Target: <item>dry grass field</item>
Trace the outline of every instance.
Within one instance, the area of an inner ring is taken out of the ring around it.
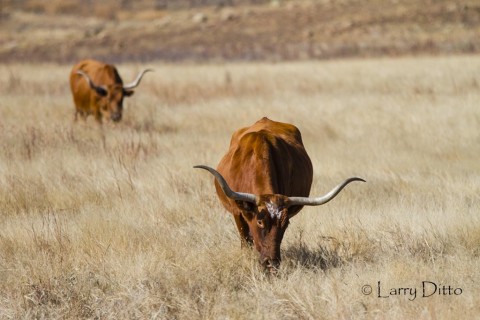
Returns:
[[[126,82],[145,66],[154,68],[127,102],[122,123],[100,127],[91,118],[85,123],[73,123],[74,110],[68,86],[69,65],[41,64],[0,64],[0,319],[475,319],[480,315],[480,79],[480,56],[457,56],[286,63],[227,64],[217,65],[121,64],[118,69]],[[264,116],[298,125],[314,166],[313,194],[323,193],[348,176],[361,176],[368,182],[352,184],[333,201],[323,206],[306,208],[292,220],[282,245],[283,262],[278,276],[265,276],[259,265],[256,252],[241,248],[232,217],[222,208],[216,196],[211,175],[191,167],[198,164],[215,166],[227,149],[233,130],[253,123]]]

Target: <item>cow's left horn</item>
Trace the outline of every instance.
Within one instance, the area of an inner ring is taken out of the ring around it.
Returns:
[[[146,72],[152,72],[155,70],[151,69],[144,69],[139,73],[137,77],[133,82],[126,85],[124,85],[124,90],[129,90],[133,89],[138,86],[141,80]]]
[[[85,79],[89,84],[89,86],[93,89],[99,94],[103,96],[105,96],[108,92],[108,91],[105,87],[95,84],[91,78],[84,72],[80,70],[78,70],[75,72],[79,75],[83,76]]]
[[[245,201],[253,203],[257,202],[256,201],[256,197],[254,194],[238,192],[232,191],[225,180],[221,174],[214,169],[210,167],[202,165],[196,165],[198,166],[194,166],[194,168],[199,168],[204,169],[208,171],[215,176],[216,179],[227,197],[237,201]]]
[[[344,187],[350,183],[355,181],[359,181],[366,182],[365,180],[357,177],[353,177],[346,180],[334,188],[326,194],[322,196],[314,198],[304,197],[289,197],[290,202],[289,203],[290,206],[295,205],[300,205],[315,206],[324,204],[328,202],[337,196]]]

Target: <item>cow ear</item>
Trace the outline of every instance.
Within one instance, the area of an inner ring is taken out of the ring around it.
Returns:
[[[239,208],[243,211],[252,212],[254,211],[255,204],[252,203],[247,201],[235,201],[235,202]]]
[[[106,89],[99,86],[98,86],[94,88],[95,92],[100,96],[105,97],[103,96],[107,96],[108,92]]]
[[[123,93],[124,91],[124,96],[130,97],[131,96],[134,94],[134,90],[124,90]]]
[[[288,208],[288,217],[289,219],[295,216],[302,208],[303,207],[296,206],[292,206]]]
[[[252,211],[254,211],[254,204],[250,202],[244,201],[237,201],[237,205],[239,205],[243,210],[251,212]]]

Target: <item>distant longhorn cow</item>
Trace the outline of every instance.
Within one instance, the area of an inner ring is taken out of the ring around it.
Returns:
[[[209,171],[216,178],[215,185],[217,194],[226,210],[233,214],[243,244],[253,245],[260,254],[260,263],[272,273],[276,272],[280,264],[280,246],[285,232],[289,224],[289,219],[296,215],[305,205],[312,206],[322,205],[333,199],[346,185],[354,181],[366,181],[360,178],[353,177],[346,180],[324,195],[316,198],[308,198],[312,182],[313,172],[311,161],[304,148],[300,132],[296,127],[290,124],[282,123],[263,118],[251,126],[240,129],[233,134],[229,150],[219,163],[217,170],[203,165],[195,166]]]
[[[84,120],[89,115],[93,115],[100,124],[103,119],[110,119],[116,123],[122,119],[123,102],[124,97],[129,97],[134,93],[133,89],[138,86],[145,72],[154,71],[150,69],[145,69],[140,72],[135,80],[125,86],[115,66],[97,61],[93,60],[83,60],[73,67],[70,74],[70,85],[76,110],[75,115],[75,122],[79,114]]]

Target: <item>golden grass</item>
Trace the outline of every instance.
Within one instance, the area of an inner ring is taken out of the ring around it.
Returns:
[[[480,114],[478,110],[480,56],[388,59],[272,64],[179,65],[152,64],[157,72],[148,74],[134,96],[127,100],[123,123],[98,127],[91,118],[86,124],[73,124],[73,105],[68,87],[69,65],[0,65],[0,319],[34,318],[63,319],[91,318],[112,319],[321,319],[420,318],[424,319],[471,318],[479,316],[480,246]],[[283,260],[279,277],[268,277],[260,270],[256,252],[241,249],[234,222],[217,201],[211,176],[191,167],[197,164],[215,166],[226,151],[233,130],[251,124],[263,116],[298,125],[315,168],[312,194],[321,194],[346,177],[356,175],[367,179],[367,184],[351,184],[338,198],[322,207],[308,207],[293,219],[282,245]],[[462,295],[437,295],[421,298],[422,280],[463,289]],[[411,302],[408,295],[378,298],[376,288],[380,280],[384,296],[390,288],[417,287],[418,297]],[[124,81],[131,80],[144,65],[119,65]],[[373,286],[372,295],[362,295],[363,285]]]

